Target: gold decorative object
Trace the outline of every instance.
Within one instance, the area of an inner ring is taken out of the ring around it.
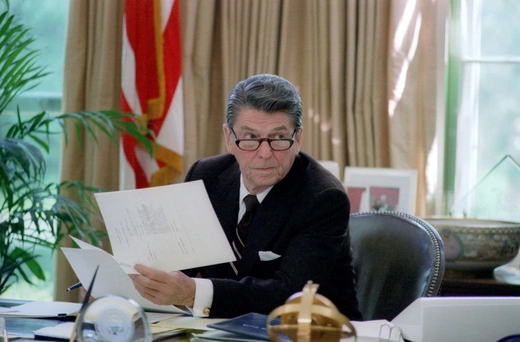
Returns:
[[[318,285],[309,281],[304,287],[302,292],[299,292],[291,296],[284,305],[278,307],[269,314],[267,321],[267,328],[271,340],[277,342],[282,340],[278,335],[284,335],[297,342],[324,341],[331,342],[338,341],[342,338],[349,337],[356,337],[356,330],[346,316],[342,315],[333,303],[327,298],[317,293]],[[280,324],[272,324],[277,317],[280,317]],[[344,324],[349,330],[343,330]]]

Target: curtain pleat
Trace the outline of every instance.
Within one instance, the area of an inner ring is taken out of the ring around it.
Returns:
[[[346,117],[346,125],[345,129],[346,135],[346,143],[347,155],[345,165],[360,165],[358,161],[358,147],[360,144],[356,141],[362,141],[361,137],[356,133],[355,106],[355,90],[356,78],[354,77],[356,68],[356,49],[357,15],[357,9],[358,5],[356,0],[349,0],[348,3],[346,16],[347,26],[347,32],[345,44],[346,52],[346,63],[347,63],[344,77],[346,86],[344,97],[346,98],[346,109],[345,113]],[[340,170],[342,164],[340,164]]]
[[[439,79],[443,73],[438,71],[437,54],[437,48],[443,48],[443,44],[437,43],[444,41],[444,31],[438,27],[438,14],[445,5],[443,2],[394,0],[390,10],[389,35],[391,42],[388,54],[389,64],[388,68],[389,120],[389,137],[391,161],[390,166],[394,168],[411,169],[418,169],[417,202],[416,214],[420,216],[425,215],[428,187],[435,187],[435,184],[429,184],[426,175],[428,160],[432,154],[435,136],[442,140],[441,132],[436,129],[438,106],[437,99],[439,98],[438,89]],[[431,158],[438,158],[435,154]]]
[[[213,75],[218,72],[218,68],[212,68],[213,64],[220,65],[222,58],[217,52],[218,40],[218,28],[214,23],[220,15],[215,0],[207,0],[201,1],[195,0],[193,1],[181,1],[181,13],[183,62],[183,81],[185,140],[185,149],[183,159],[185,171],[199,158],[216,153],[219,149],[219,139],[222,131],[217,123],[222,121],[221,113],[212,109],[211,103],[214,95],[212,91]],[[211,121],[215,117],[217,122]],[[217,146],[214,150],[215,141]]]
[[[389,136],[388,119],[388,104],[387,85],[388,79],[387,74],[388,62],[387,58],[388,52],[389,37],[387,31],[389,23],[389,15],[390,5],[388,1],[376,1],[374,5],[374,22],[373,39],[374,43],[373,56],[374,60],[373,79],[369,93],[372,94],[371,99],[371,104],[374,115],[374,139],[378,147],[374,153],[374,165],[381,166],[390,166]]]

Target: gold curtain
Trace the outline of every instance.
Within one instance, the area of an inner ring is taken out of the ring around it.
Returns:
[[[281,35],[279,73],[294,82],[300,90],[304,107],[304,135],[303,150],[308,152],[317,159],[338,161],[341,175],[345,165],[380,167],[389,166],[389,155],[387,145],[388,130],[386,111],[386,61],[385,57],[388,38],[386,33],[389,1],[315,1],[288,1],[284,3]]]
[[[276,73],[292,81],[300,90],[304,107],[304,139],[302,149],[318,159],[332,159],[338,162],[341,170],[346,165],[390,167],[390,160],[388,138],[387,93],[386,81],[388,36],[385,32],[388,26],[390,1],[305,0],[297,1],[270,0],[264,1],[214,1],[194,0],[183,2],[183,48],[186,140],[185,159],[188,168],[196,159],[225,151],[221,126],[224,121],[227,97],[235,83],[255,73]]]
[[[441,184],[443,164],[441,158],[443,149],[444,129],[438,122],[445,123],[441,118],[444,114],[444,88],[444,47],[447,6],[447,0],[432,1],[424,0],[414,2],[405,0],[392,0],[388,32],[390,39],[387,70],[388,76],[388,91],[389,100],[387,112],[389,119],[389,135],[388,143],[390,147],[391,167],[405,169],[418,169],[418,177],[416,215],[421,216],[428,214],[441,214],[434,211],[436,206],[433,188],[443,189]]]
[[[222,129],[229,92],[238,81],[256,73],[276,73],[288,79],[299,88],[304,106],[304,139],[302,149],[319,160],[333,159],[339,163],[342,171],[345,165],[373,167],[416,168],[419,172],[417,215],[425,213],[426,175],[426,160],[436,133],[435,117],[438,104],[434,103],[437,64],[434,60],[438,37],[433,23],[435,15],[433,2],[426,0],[411,2],[404,0],[267,0],[261,1],[239,0],[180,0],[183,44],[183,79],[185,130],[184,170],[198,159],[225,151]],[[77,0],[71,2],[66,58],[65,111],[119,108],[121,30],[123,1]],[[81,179],[107,189],[116,189],[118,182],[118,147],[106,142],[97,145],[87,142],[81,146],[69,146],[64,154],[63,179]],[[72,300],[63,296],[63,288],[72,283],[70,270],[62,275],[67,268],[62,259],[58,263],[57,300]],[[401,27],[403,19],[410,25]]]
[[[70,2],[65,58],[63,112],[76,112],[86,110],[120,109],[121,57],[123,1],[79,0]],[[89,139],[84,139],[80,145],[75,138],[74,127],[68,127],[68,142],[63,151],[61,175],[62,180],[77,180],[109,190],[117,190],[119,179],[119,146],[99,132],[97,143]],[[58,251],[56,263],[55,300],[63,301],[78,301],[78,291],[64,292],[67,287],[78,280],[62,253]],[[71,242],[66,237],[63,246],[70,246]],[[104,248],[110,251],[108,240],[104,244]]]
[[[183,34],[183,75],[185,107],[185,151],[184,160],[186,169],[199,158],[217,154],[226,151],[221,127],[225,121],[225,114],[227,99],[232,88],[239,81],[253,74],[260,73],[277,73],[278,43],[281,0],[251,1],[214,1],[197,0],[181,2],[181,18]]]

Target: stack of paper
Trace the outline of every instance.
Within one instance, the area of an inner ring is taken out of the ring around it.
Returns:
[[[21,305],[9,307],[0,307],[0,316],[22,317],[39,318],[47,318],[58,317],[75,316],[79,311],[81,307],[81,303],[59,302],[33,301]]]

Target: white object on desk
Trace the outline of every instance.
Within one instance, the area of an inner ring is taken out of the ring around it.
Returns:
[[[20,317],[43,318],[73,316],[77,314],[81,307],[80,303],[63,302],[55,301],[50,302],[44,301],[33,301],[21,305],[10,307],[0,307],[0,316]]]
[[[462,341],[481,342],[497,341],[507,336],[520,333],[520,297],[428,297],[417,299],[391,321],[400,328],[404,338],[416,342],[458,342]]]
[[[55,326],[45,327],[34,331],[35,336],[40,336],[46,338],[54,339],[58,339],[69,340],[72,335],[74,328],[74,322],[67,322],[61,323]]]
[[[8,340],[8,338],[6,326],[4,317],[0,317],[0,330],[1,336],[3,340],[3,341],[7,342]]]
[[[351,337],[341,339],[341,342],[349,342],[353,341],[360,342],[404,342],[400,330],[392,323],[386,320],[382,319],[381,320],[359,321],[350,321],[356,330],[357,338],[355,339]]]

